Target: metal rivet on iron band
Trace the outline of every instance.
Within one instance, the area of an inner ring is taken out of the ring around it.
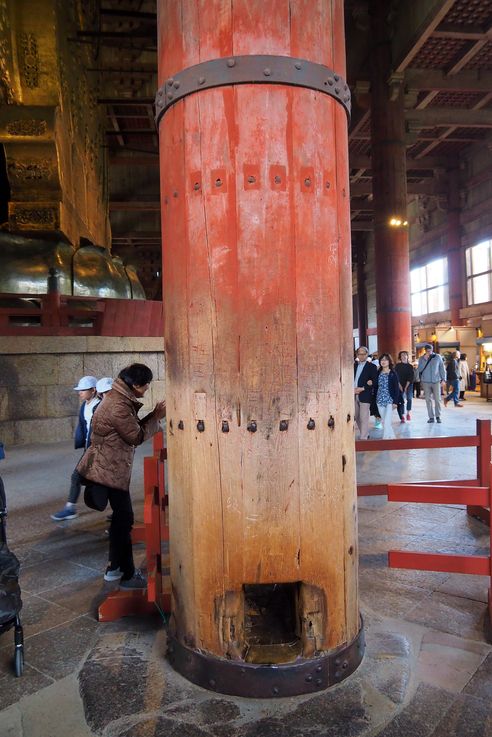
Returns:
[[[252,183],[251,184],[256,182],[256,178],[253,176],[248,176],[248,180],[247,178],[248,183]]]
[[[256,421],[250,421],[247,426],[247,429],[248,431],[253,433],[257,431],[257,425]]]
[[[300,62],[296,62],[294,65],[297,70],[300,70],[302,68],[302,64]]]
[[[197,428],[198,432],[204,432],[205,428],[205,424],[203,420],[199,420],[197,423]]]
[[[229,425],[228,421],[224,420],[222,422],[222,426],[221,428],[223,433],[228,433],[229,431]]]
[[[214,688],[216,684],[215,680],[214,679],[210,679],[209,682],[210,687]]]
[[[170,92],[167,93],[167,98],[168,100],[172,100],[174,97],[174,95]]]
[[[219,177],[215,182],[215,186],[218,187],[222,186],[222,181]]]
[[[305,681],[307,682],[311,682],[313,679],[312,675],[310,674],[306,676]]]
[[[334,79],[337,83],[340,79],[339,75],[336,74],[334,75]]]
[[[236,63],[235,59],[231,58],[227,60],[227,66],[232,68],[233,67],[234,67]]]
[[[315,422],[313,418],[310,418],[307,424],[307,429],[310,430],[314,430],[315,428]]]
[[[271,69],[267,67],[268,68],[265,68],[263,72],[264,76],[270,76],[271,74]]]
[[[178,429],[180,430],[184,430],[184,423],[181,419],[178,424]]]
[[[206,78],[202,76],[198,79],[198,83],[199,85],[203,85],[205,83],[206,79]]]
[[[330,86],[332,86],[334,83],[334,79],[330,77],[327,81]]]
[[[288,420],[281,420],[279,424],[279,430],[282,431],[287,431],[288,429]]]
[[[316,679],[316,684],[317,686],[321,686],[322,684],[322,679]]]
[[[157,92],[158,97],[162,97],[163,94],[163,90],[161,89],[159,89],[158,94]]]
[[[272,692],[274,695],[278,695],[279,693],[279,688],[275,686],[275,687],[272,688]]]
[[[340,89],[339,87],[335,87],[335,92],[337,95],[340,94]]]
[[[335,661],[335,665],[338,665],[336,666],[340,665],[341,661],[341,659],[340,658],[336,658]]]
[[[347,668],[349,664],[347,660],[344,660],[342,664],[342,669],[346,669]]]
[[[310,185],[311,187],[311,179],[309,178],[305,178],[304,182],[305,186],[309,187]]]
[[[175,89],[179,89],[180,85],[180,84],[179,80],[175,80],[173,86]]]
[[[322,666],[317,666],[316,668],[316,672],[319,673],[323,672],[322,671]]]
[[[169,78],[167,81],[168,86],[172,86],[174,82],[174,79],[173,78]]]
[[[328,421],[328,426],[330,429],[334,429],[335,425],[335,421],[333,417],[333,416],[330,415],[330,417]]]

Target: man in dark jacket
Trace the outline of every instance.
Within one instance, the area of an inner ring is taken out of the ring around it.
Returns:
[[[460,368],[459,362],[460,356],[460,352],[456,351],[449,359],[446,365],[446,376],[447,384],[452,388],[444,400],[444,406],[447,406],[448,402],[453,399],[455,407],[464,407],[459,401]]]
[[[79,396],[82,401],[79,412],[78,424],[75,431],[74,444],[75,449],[81,448],[85,451],[90,442],[92,416],[94,412],[101,400],[98,395],[96,389],[97,379],[93,376],[84,376],[80,380],[74,390],[79,392]],[[50,516],[55,521],[63,521],[73,519],[77,517],[76,505],[81,489],[81,478],[76,468],[72,474],[70,488],[67,502],[62,509]]]
[[[365,346],[360,346],[357,351],[357,360],[354,365],[354,380],[355,410],[354,417],[360,433],[360,439],[365,440],[369,438],[369,427],[370,407],[374,394],[374,387],[377,377],[377,370],[376,366],[367,360],[368,356],[368,350]]]

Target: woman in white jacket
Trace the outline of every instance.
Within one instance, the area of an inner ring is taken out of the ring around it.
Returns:
[[[459,395],[460,401],[465,399],[465,392],[469,385],[470,374],[470,370],[469,366],[467,362],[467,356],[464,352],[460,357],[459,364],[460,374]]]

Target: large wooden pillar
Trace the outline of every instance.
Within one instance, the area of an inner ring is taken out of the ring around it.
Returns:
[[[403,80],[392,77],[390,28],[388,18],[391,8],[390,0],[374,0],[371,4],[371,31],[373,42],[371,72],[371,142],[375,235],[375,264],[378,352],[390,352],[396,358],[399,350],[411,350],[411,319],[408,228],[406,222],[407,199],[404,100]]]
[[[342,679],[360,663],[363,647],[357,600],[356,500],[353,427],[351,276],[347,136],[348,92],[344,80],[343,0],[276,0],[266,3],[255,0],[159,0],[159,89],[157,100],[160,138],[171,549],[172,609],[170,659],[179,671],[202,686],[224,692],[266,697],[319,690]]]
[[[459,170],[455,168],[447,171],[448,191],[447,234],[448,287],[449,291],[449,304],[451,324],[455,326],[463,325],[464,321],[460,316],[460,312],[465,303],[463,298],[464,266],[461,250],[460,204],[459,181]]]

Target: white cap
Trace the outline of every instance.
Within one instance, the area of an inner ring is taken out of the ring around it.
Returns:
[[[100,394],[102,394],[110,390],[111,390],[113,382],[113,378],[109,377],[103,377],[97,381],[96,387],[96,391]]]
[[[82,391],[90,389],[96,388],[97,381],[96,377],[92,376],[84,376],[79,380],[78,384],[73,389],[77,391]]]

